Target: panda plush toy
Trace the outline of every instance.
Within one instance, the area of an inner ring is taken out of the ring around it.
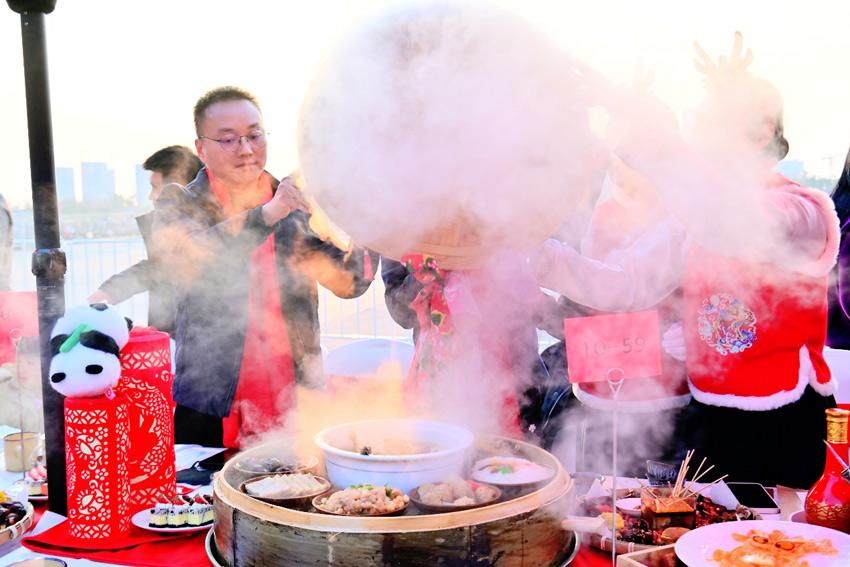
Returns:
[[[115,306],[100,303],[76,307],[67,311],[56,323],[52,332],[50,345],[52,356],[49,371],[50,385],[63,396],[72,398],[106,396],[113,397],[112,390],[117,384],[121,374],[119,351],[127,344],[132,323],[119,314]]]

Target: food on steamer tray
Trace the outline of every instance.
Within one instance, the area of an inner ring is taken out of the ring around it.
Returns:
[[[423,504],[438,506],[446,505],[463,506],[469,506],[489,502],[495,499],[497,493],[493,488],[481,485],[473,481],[467,481],[459,478],[455,478],[439,483],[430,483],[421,485],[417,490],[419,499]]]
[[[151,510],[150,515],[149,526],[159,528],[174,528],[197,527],[213,523],[214,517],[212,502],[212,497],[208,495],[198,495],[193,498],[182,495],[177,495],[172,500],[160,495],[159,500]]]
[[[252,496],[269,499],[282,499],[295,498],[319,493],[325,488],[324,484],[311,474],[282,474],[262,478],[245,484],[245,491]]]
[[[719,563],[719,567],[781,566],[794,567],[808,566],[808,562],[800,560],[805,556],[815,554],[830,556],[838,555],[838,551],[830,540],[824,539],[819,541],[800,537],[789,536],[778,530],[774,530],[768,533],[755,529],[751,529],[745,534],[733,534],[733,539],[742,544],[730,550],[726,551],[718,549],[713,552],[712,560]]]
[[[319,500],[319,504],[323,510],[335,514],[364,516],[390,514],[401,510],[406,507],[410,498],[397,489],[385,486],[377,487],[367,484],[353,486],[349,488],[335,492],[328,497]]]
[[[46,496],[48,491],[47,476],[47,471],[45,466],[41,465],[37,465],[27,472],[25,481],[27,486],[28,494],[30,497],[37,496]]]
[[[498,485],[512,485],[531,484],[545,481],[553,476],[554,470],[526,459],[515,457],[490,457],[477,461],[473,468],[473,478],[478,481]]]

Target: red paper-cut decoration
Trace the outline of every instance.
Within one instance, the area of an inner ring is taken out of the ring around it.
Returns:
[[[101,396],[96,398],[66,398],[64,404],[65,414],[66,462],[69,535],[82,540],[105,541],[123,537],[129,533],[130,525],[128,461],[129,430],[128,405],[120,396],[111,400]]]
[[[122,375],[115,391],[128,399],[130,424],[129,472],[131,496],[131,508],[133,512],[150,507],[155,503],[158,494],[173,496],[176,490],[173,414],[171,353],[169,335],[151,328],[137,327],[131,330],[128,344],[120,352]]]

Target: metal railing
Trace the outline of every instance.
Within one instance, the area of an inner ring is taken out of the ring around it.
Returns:
[[[383,298],[384,287],[379,276],[362,297],[354,299],[340,299],[324,288],[319,287],[319,312],[323,343],[328,343],[329,348],[337,343],[360,338],[384,338],[410,340],[411,333],[397,325],[389,315]],[[142,238],[65,239],[62,243],[62,248],[65,252],[68,266],[65,285],[66,304],[70,306],[80,304],[109,277],[147,257]],[[35,279],[30,270],[31,258],[34,246],[33,240],[16,240],[13,252],[11,283],[13,290],[25,291],[35,289]],[[118,305],[119,310],[137,324],[145,325],[147,321],[148,293],[142,293]]]

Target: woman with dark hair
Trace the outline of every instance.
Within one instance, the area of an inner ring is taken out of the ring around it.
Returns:
[[[850,238],[845,238],[850,230],[850,179],[850,150],[848,152],[841,175],[831,195],[841,227],[841,236],[838,263],[831,275],[829,293],[829,310],[827,344],[830,348],[845,349],[850,350]]]

